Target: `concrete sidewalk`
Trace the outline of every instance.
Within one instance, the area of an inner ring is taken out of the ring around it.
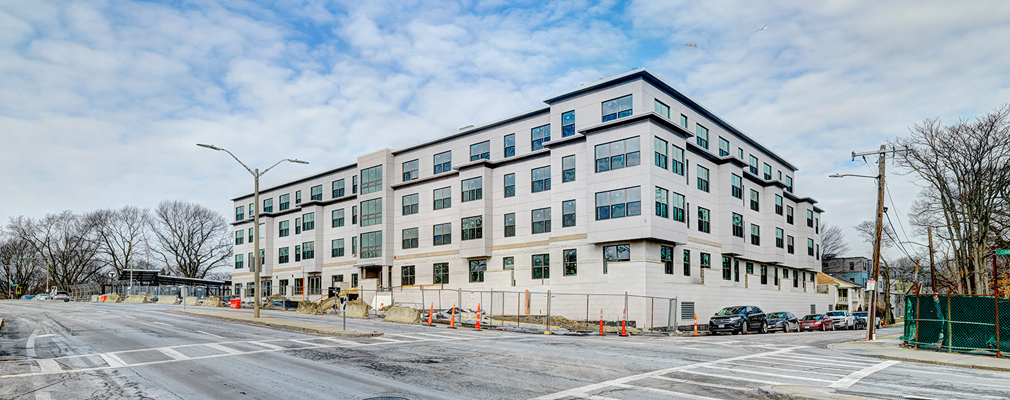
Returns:
[[[944,352],[931,350],[901,347],[900,335],[890,335],[874,341],[867,341],[863,340],[839,343],[827,346],[828,348],[854,354],[902,361],[922,363],[999,371],[1010,371],[1010,359],[986,356]]]
[[[381,332],[352,329],[345,330],[339,326],[309,322],[267,317],[253,318],[251,310],[235,310],[231,309],[209,310],[188,309],[184,310],[172,310],[174,312],[198,316],[214,318],[231,321],[265,326],[296,331],[344,337],[371,337],[382,336]]]

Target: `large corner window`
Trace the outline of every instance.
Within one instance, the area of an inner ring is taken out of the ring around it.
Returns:
[[[461,240],[467,240],[480,239],[483,237],[482,233],[483,231],[482,216],[474,216],[474,217],[461,218]]]
[[[381,197],[376,199],[368,200],[360,203],[361,209],[361,226],[363,227],[381,224],[382,220],[382,201]]]
[[[550,125],[548,124],[539,127],[533,128],[531,130],[532,151],[540,150],[544,147],[544,143],[550,142]]]
[[[596,172],[601,172],[639,165],[640,163],[640,145],[639,136],[602,144],[595,146]]]
[[[382,187],[382,165],[378,165],[361,171],[361,194],[367,194],[380,191]]]
[[[605,122],[632,115],[632,95],[628,95],[619,98],[602,102],[602,113],[603,117],[601,121]]]
[[[465,202],[482,199],[482,176],[464,180],[461,183],[462,194],[461,192],[461,202]]]
[[[434,155],[434,174],[438,174],[451,171],[451,151],[448,151]]]
[[[361,254],[360,256],[362,259],[380,257],[382,256],[382,232],[379,231],[360,234],[361,250]]]
[[[605,220],[630,216],[641,215],[641,190],[640,186],[603,192],[599,192],[595,194],[596,200],[596,220]]]

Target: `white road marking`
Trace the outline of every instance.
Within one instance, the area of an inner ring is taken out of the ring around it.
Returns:
[[[38,400],[51,400],[52,398],[50,393],[45,391],[40,391],[35,393],[35,399]]]
[[[856,371],[849,375],[830,385],[831,388],[848,388],[863,378],[886,368],[899,363],[899,361],[890,360]]]
[[[202,331],[195,331],[195,332],[210,336],[217,338],[225,339],[224,338],[224,337],[217,335],[209,333]]]
[[[126,363],[118,357],[111,353],[102,353],[97,355],[102,358],[109,366],[114,368],[125,367]]]
[[[333,338],[320,338],[320,339],[334,342],[339,344],[348,345],[356,345],[359,343],[355,342],[341,339]]]
[[[749,370],[737,368],[722,367],[714,366],[705,366],[702,368],[723,370],[730,371],[736,373],[750,374],[759,375],[781,377],[792,379],[797,379],[814,381],[823,382],[834,382],[833,380],[829,380],[814,378],[803,377],[787,375]]]
[[[244,352],[237,349],[227,347],[220,344],[214,343],[209,343],[204,345],[213,349],[221,351],[230,354],[239,354]]]
[[[43,335],[37,335],[36,338],[40,338],[47,337],[58,336],[55,334],[45,334]]]
[[[62,369],[58,362],[52,359],[39,359],[35,361],[37,362],[43,374],[50,374],[60,372],[62,371]]]
[[[583,395],[577,395],[573,396],[576,397],[589,400],[620,400],[618,399],[596,395],[581,394]]]
[[[174,327],[174,325],[166,323],[158,322],[151,322],[152,324],[156,324],[165,326]]]
[[[751,364],[739,363],[730,363],[730,365],[754,368],[759,369],[767,369],[783,371],[797,373],[807,374],[824,375],[829,375],[838,377],[842,377],[847,374],[834,372],[833,373],[823,372],[818,372],[807,370],[801,370],[786,368]],[[758,361],[756,360],[747,360],[750,361]]]
[[[247,342],[250,344],[257,345],[268,348],[274,350],[281,350],[286,349],[285,347],[267,343],[263,342],[259,342],[253,341],[251,342]]]
[[[850,368],[851,369],[855,369],[867,366],[872,364],[871,363],[863,364],[852,365],[846,364],[840,364],[836,362],[823,362],[812,360],[808,358],[802,357],[780,357],[777,356],[773,357],[769,357],[770,359],[784,361],[782,362],[797,363],[801,363],[821,365]]]
[[[783,385],[784,383],[774,381],[753,379],[749,378],[745,378],[736,376],[729,376],[717,374],[701,372],[687,369],[676,372],[714,377],[723,379],[736,380],[759,383],[767,385]]]
[[[616,384],[615,387],[647,391],[657,393],[674,398],[698,400],[721,400],[715,398],[667,390],[655,388],[637,386],[625,384]]]
[[[122,315],[121,317],[126,318],[136,319],[136,317],[126,315]]]
[[[317,347],[321,347],[326,345],[299,340],[294,340],[292,339],[288,341],[309,346]]]
[[[191,358],[173,349],[169,348],[160,348],[159,351],[168,356],[176,360],[185,360]]]
[[[36,358],[37,356],[35,348],[35,342],[37,335],[38,337],[39,329],[35,329],[28,339],[26,343],[26,353],[27,357],[32,358]]]
[[[563,398],[569,396],[575,396],[596,390],[641,379],[664,375],[678,371],[691,373],[690,369],[723,363],[783,353],[805,347],[805,345],[768,352],[715,360],[711,361],[688,365],[663,369],[616,379],[566,390],[541,396],[533,400],[554,400]],[[768,384],[775,384],[765,381],[759,381]],[[726,377],[719,375],[717,376],[725,379]]]
[[[663,380],[680,383],[703,386],[722,389],[728,390],[747,391],[753,390],[750,388],[735,386],[728,386],[705,382],[674,378],[663,376],[655,376],[654,379],[658,379]]]
[[[399,343],[406,342],[403,340],[399,340],[378,336],[376,337],[371,337],[370,339],[385,341],[390,342]]]

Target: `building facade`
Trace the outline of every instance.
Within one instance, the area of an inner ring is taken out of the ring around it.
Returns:
[[[842,257],[829,260],[824,267],[824,272],[843,280],[864,287],[872,272],[872,260],[865,257]]]
[[[261,190],[261,250],[264,286],[289,297],[314,299],[341,284],[367,289],[420,286],[468,290],[553,290],[574,293],[625,293],[678,298],[682,312],[688,304],[703,319],[723,306],[748,303],[773,311],[805,313],[815,305],[834,301],[817,294],[815,276],[820,270],[820,213],[815,200],[796,195],[796,167],[646,70],[640,69],[549,97],[540,108],[398,149],[383,149],[359,156],[349,164]],[[235,290],[251,297],[252,194],[235,197]]]

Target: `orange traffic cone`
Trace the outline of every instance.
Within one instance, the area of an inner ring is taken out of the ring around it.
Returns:
[[[480,330],[481,328],[481,306],[479,302],[478,305],[476,321],[476,325],[475,330]]]
[[[697,315],[695,312],[694,317],[694,336],[698,336],[698,328],[697,319]]]
[[[449,327],[454,329],[455,328],[454,323],[455,309],[455,305],[453,305],[451,314],[450,325]]]
[[[600,328],[599,333],[600,335],[604,335],[604,330],[603,325],[604,327],[603,309],[601,309],[600,324]]]
[[[625,309],[624,312],[625,314],[623,315],[622,324],[621,336],[628,336],[626,329],[626,311]]]
[[[433,303],[431,303],[431,308],[429,314],[428,325],[431,326],[432,326],[433,310]]]

